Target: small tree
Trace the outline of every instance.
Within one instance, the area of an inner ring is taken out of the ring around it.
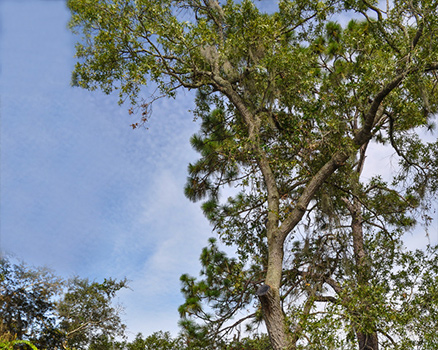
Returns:
[[[56,329],[56,311],[54,302],[54,298],[60,294],[62,286],[62,280],[56,276],[49,269],[29,267],[23,263],[15,264],[10,262],[10,260],[5,257],[0,260],[0,276],[1,280],[0,287],[0,315],[2,334],[10,333],[17,341],[30,341],[39,348],[52,348],[58,343],[60,336]]]
[[[113,306],[112,302],[118,291],[127,286],[126,281],[117,281],[113,279],[105,279],[103,283],[91,282],[87,279],[73,278],[68,281],[64,281],[47,268],[37,268],[29,267],[25,263],[13,264],[8,258],[1,258],[0,263],[0,340],[4,346],[16,347],[23,343],[29,346],[35,346],[39,349],[84,349],[89,346],[96,349],[101,346],[105,337],[110,339],[114,343],[115,337],[122,337],[126,326],[122,323],[120,318],[121,308]]]
[[[63,295],[62,299],[57,303],[57,311],[60,322],[59,327],[65,336],[65,345],[70,348],[81,349],[85,349],[90,346],[97,349],[102,343],[113,342],[115,338],[124,336],[124,331],[126,327],[122,322],[120,316],[121,308],[112,304],[114,298],[119,290],[127,287],[126,280],[118,281],[111,279],[106,279],[101,283],[95,282],[91,282],[87,279],[83,279],[76,277],[69,280],[67,286],[67,290]]]

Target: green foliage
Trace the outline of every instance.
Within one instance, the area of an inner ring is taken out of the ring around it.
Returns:
[[[187,349],[187,348],[180,337],[172,338],[169,332],[158,331],[144,338],[141,333],[137,335],[135,339],[130,343],[126,345],[126,350],[164,350],[183,349]]]
[[[101,335],[95,336],[91,339],[87,348],[87,350],[109,350],[107,349],[116,350],[122,350],[126,349],[125,345],[127,345],[123,342],[114,340],[114,335],[103,334],[99,334]],[[76,349],[76,346],[75,348],[72,349]]]
[[[241,339],[235,339],[225,346],[223,349],[230,350],[271,350],[272,348],[267,334],[255,334],[255,335]]]
[[[158,331],[146,337],[145,337],[139,332],[133,341],[120,344],[120,349],[132,350],[196,350],[207,349],[246,350],[271,350],[269,339],[266,334],[255,334],[254,336],[241,338],[235,337],[232,341],[227,343],[223,342],[217,347],[210,343],[201,344],[200,339],[192,339],[185,334],[181,334],[176,337],[172,337],[169,332]],[[119,349],[117,345],[114,349]],[[107,347],[108,350],[111,347]]]
[[[438,65],[438,16],[436,2],[431,0],[416,2],[398,0],[383,7],[375,2],[284,0],[278,2],[278,11],[264,14],[259,3],[248,0],[238,2],[226,1],[69,0],[68,5],[72,12],[71,28],[83,36],[77,47],[78,63],[73,74],[73,83],[89,89],[99,88],[108,93],[117,88],[122,102],[127,99],[144,111],[138,124],[146,122],[155,95],[144,101],[139,94],[141,86],[155,84],[163,96],[173,97],[180,88],[197,89],[195,116],[201,120],[201,129],[190,141],[201,158],[190,166],[185,192],[190,201],[205,200],[202,209],[225,245],[235,247],[235,255],[229,258],[212,239],[201,255],[201,276],[199,280],[185,275],[181,277],[185,302],[180,308],[184,336],[197,347],[220,346],[233,343],[225,340],[237,327],[255,325],[264,317],[274,348],[327,349],[376,348],[377,340],[387,348],[434,348],[433,336],[415,322],[418,318],[429,327],[436,319],[434,291],[436,251],[407,251],[403,244],[403,235],[419,223],[430,224],[429,210],[437,190],[437,142],[426,143],[418,136],[421,130],[433,130],[433,121],[438,111],[437,77]],[[399,173],[385,181],[379,174],[369,179],[363,177],[368,148],[376,144],[391,147],[399,164]],[[268,294],[256,297],[257,288],[263,284],[270,285]],[[228,198],[220,198],[224,186],[236,188]],[[356,17],[343,26],[335,19],[352,15]],[[418,310],[426,301],[431,303],[420,318]],[[245,310],[247,315],[232,321]]]
[[[217,339],[221,339],[233,331],[233,327],[224,327],[224,322],[251,305],[253,303],[258,281],[261,277],[261,272],[256,265],[246,269],[244,265],[235,258],[230,258],[223,252],[219,250],[216,240],[211,237],[209,246],[203,249],[200,260],[202,265],[201,275],[203,279],[199,281],[187,275],[181,275],[182,291],[186,302],[178,308],[182,318],[181,324],[189,338],[206,338],[205,341],[214,343]],[[207,327],[199,327],[190,321],[194,317],[206,321]],[[210,312],[203,308],[203,304],[208,304],[211,310]],[[247,320],[255,315],[248,315]]]
[[[24,344],[33,349],[54,349],[58,348],[87,349],[107,349],[108,343],[115,344],[114,338],[124,336],[125,325],[121,322],[120,315],[121,309],[113,306],[112,301],[118,291],[126,286],[126,280],[118,281],[111,279],[105,279],[103,283],[92,282],[76,277],[65,282],[48,269],[30,267],[23,263],[13,264],[9,259],[4,257],[0,261],[1,274],[0,293],[0,347],[7,349],[21,349],[20,344]]]
[[[12,350],[16,348],[16,346],[20,346],[20,349],[27,349],[38,350],[30,341],[22,340],[16,340],[12,341],[0,340],[0,349],[8,350]]]
[[[62,281],[49,270],[45,268],[35,268],[27,266],[24,263],[16,264],[11,263],[5,256],[0,261],[1,276],[0,293],[0,319],[2,326],[2,332],[7,332],[17,337],[16,342],[29,340],[39,348],[50,348],[59,342],[59,335],[56,330],[56,321],[55,306],[52,300],[60,294],[62,286]]]
[[[86,349],[89,344],[93,350],[106,347],[100,343],[108,341],[107,336],[111,336],[112,340],[117,337],[122,337],[126,326],[121,322],[120,315],[120,308],[112,304],[112,301],[118,291],[128,286],[126,280],[118,281],[111,279],[105,279],[102,283],[92,282],[87,279],[83,279],[76,277],[69,280],[67,285],[67,289],[62,298],[57,304],[57,310],[60,320],[60,328],[66,337],[66,343],[69,347],[77,349]]]

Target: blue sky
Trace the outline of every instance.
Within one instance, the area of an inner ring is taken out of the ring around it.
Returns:
[[[190,149],[189,138],[198,129],[189,111],[194,97],[183,92],[174,100],[157,101],[147,129],[132,130],[130,124],[138,119],[128,114],[128,105],[118,106],[117,97],[70,87],[70,77],[74,64],[74,46],[76,38],[67,30],[68,12],[63,1],[21,0],[1,0],[0,4],[1,18],[0,52],[1,56],[1,249],[33,265],[47,265],[65,277],[75,274],[85,277],[101,279],[105,277],[128,278],[132,289],[121,293],[120,300],[126,307],[125,319],[132,334],[141,331],[146,334],[163,329],[177,333],[178,308],[181,303],[179,276],[183,273],[197,274],[200,268],[198,261],[201,248],[205,245],[212,231],[197,204],[190,203],[183,194],[187,165],[198,156]]]
[[[189,111],[193,106],[193,95],[181,92],[175,100],[161,100],[156,103],[147,129],[132,130],[130,124],[138,120],[128,114],[128,105],[119,107],[117,97],[70,87],[70,77],[74,64],[74,44],[77,39],[67,29],[68,11],[63,0],[0,0],[1,32],[0,38],[1,88],[1,250],[34,265],[47,265],[66,278],[74,274],[99,280],[105,277],[128,278],[132,289],[122,292],[119,299],[126,309],[125,319],[131,336],[140,331],[146,335],[159,330],[169,330],[176,335],[178,317],[177,308],[181,303],[179,276],[183,273],[197,274],[200,268],[198,261],[200,251],[213,233],[197,204],[190,203],[183,195],[187,164],[198,157],[189,145],[189,137],[199,128]],[[396,167],[390,155],[379,150],[374,157],[369,157],[370,171],[380,167],[383,160],[388,171]],[[423,234],[406,237],[411,244],[420,245],[428,240]],[[435,222],[431,229],[433,243],[438,241]]]

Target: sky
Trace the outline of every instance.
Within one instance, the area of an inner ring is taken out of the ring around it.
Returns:
[[[57,274],[67,277],[74,275],[100,280],[106,277],[128,278],[131,289],[120,292],[120,301],[125,307],[125,320],[131,335],[141,331],[146,335],[159,330],[169,330],[176,335],[178,316],[177,308],[183,301],[180,291],[179,276],[185,272],[196,276],[200,269],[198,258],[212,233],[208,222],[203,216],[198,204],[191,203],[183,194],[188,163],[198,158],[188,142],[198,127],[189,111],[193,106],[193,95],[180,93],[176,100],[161,100],[155,103],[152,117],[145,129],[132,130],[130,126],[139,116],[129,116],[128,105],[118,106],[117,97],[70,87],[70,77],[75,63],[74,54],[75,37],[67,29],[69,14],[64,1],[46,0],[0,0],[1,22],[0,50],[1,74],[1,224],[0,249],[32,265],[51,267]]]
[[[197,154],[190,148],[189,139],[199,128],[189,111],[193,106],[193,94],[181,92],[175,100],[161,100],[155,103],[152,116],[145,129],[132,130],[130,126],[139,117],[128,115],[128,105],[118,106],[117,97],[70,87],[70,77],[75,63],[74,46],[77,38],[67,30],[69,13],[63,0],[0,0],[0,33],[1,203],[0,250],[32,265],[49,267],[64,278],[75,275],[98,280],[108,277],[129,279],[131,289],[122,291],[117,299],[125,308],[124,320],[132,337],[138,332],[148,335],[160,329],[178,333],[178,307],[182,302],[179,278],[184,272],[197,276],[200,269],[198,258],[209,237],[214,235],[198,204],[191,203],[183,194],[188,163],[197,160]],[[389,154],[377,150],[374,157],[370,157],[371,169],[378,169],[383,161],[390,172],[393,168]],[[428,239],[423,235],[411,235],[407,240],[412,245],[423,245]],[[431,229],[432,242],[438,242],[435,222]]]

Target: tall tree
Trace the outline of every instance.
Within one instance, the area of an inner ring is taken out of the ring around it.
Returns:
[[[191,200],[208,199],[203,208],[224,243],[237,247],[238,259],[228,258],[212,243],[202,254],[204,280],[198,282],[187,276],[182,277],[187,301],[180,310],[183,315],[202,318],[211,333],[185,320],[186,329],[194,334],[219,334],[228,328],[226,321],[244,307],[251,307],[256,294],[261,307],[250,315],[265,322],[273,349],[294,349],[304,345],[317,348],[356,344],[362,349],[378,349],[378,332],[391,342],[393,337],[387,329],[395,313],[381,311],[405,305],[396,289],[405,290],[393,269],[409,261],[416,277],[410,275],[405,282],[416,290],[436,272],[420,270],[430,266],[432,257],[413,261],[401,248],[401,233],[415,223],[408,211],[427,206],[429,196],[437,191],[437,143],[425,144],[415,135],[421,127],[431,127],[431,117],[438,112],[437,76],[438,64],[438,14],[435,0],[397,1],[383,5],[363,0],[334,1],[281,0],[275,13],[264,13],[250,0],[220,2],[213,0],[158,1],[138,0],[69,0],[72,30],[83,33],[83,40],[77,47],[78,62],[73,75],[73,83],[87,89],[118,90],[122,101],[129,97],[134,108],[142,109],[142,120],[133,126],[146,122],[155,96],[143,101],[139,95],[141,86],[154,82],[163,96],[173,97],[179,88],[196,89],[198,93],[196,114],[202,121],[201,132],[192,139],[192,145],[202,154],[199,162],[190,166],[186,194]],[[391,145],[400,160],[402,172],[390,185],[377,177],[366,183],[361,179],[367,148],[372,141]],[[219,199],[220,188],[230,184],[240,186],[241,192],[224,202]],[[344,18],[353,14],[356,18],[344,26],[327,18]],[[209,314],[200,305],[203,300],[210,301],[214,312]],[[431,306],[429,320],[436,318],[435,308]],[[396,327],[397,336],[407,340],[401,329]],[[327,304],[321,312],[319,303]]]

